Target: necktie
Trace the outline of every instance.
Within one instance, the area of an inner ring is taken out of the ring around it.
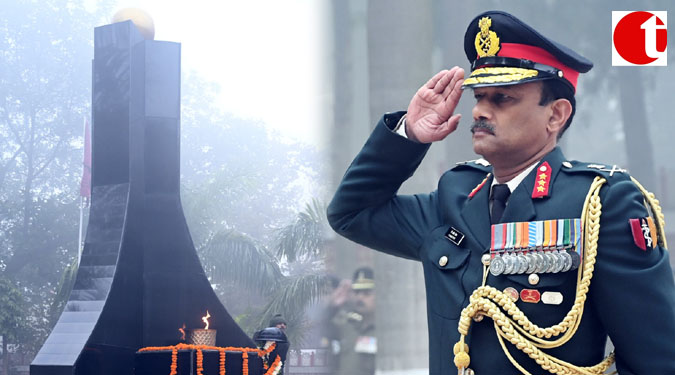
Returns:
[[[505,209],[506,203],[511,193],[510,190],[506,184],[497,184],[492,187],[491,197],[489,198],[492,200],[491,219],[491,224],[499,223]]]

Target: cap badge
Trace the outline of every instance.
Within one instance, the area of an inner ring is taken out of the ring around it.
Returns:
[[[476,34],[475,43],[475,47],[479,58],[487,56],[492,56],[496,55],[500,48],[498,35],[495,32],[490,30],[491,24],[491,19],[488,17],[484,17],[479,20],[478,26],[479,24],[480,32]]]

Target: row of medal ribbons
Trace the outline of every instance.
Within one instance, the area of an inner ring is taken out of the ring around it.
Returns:
[[[561,219],[527,222],[518,222],[494,224],[491,228],[490,271],[493,275],[510,274],[554,273],[572,271],[579,267],[582,253],[582,230],[581,219]]]

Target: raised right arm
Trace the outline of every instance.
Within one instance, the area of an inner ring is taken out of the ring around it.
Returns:
[[[442,140],[456,129],[461,116],[454,111],[461,96],[464,71],[459,66],[438,73],[422,86],[413,97],[409,105],[405,126],[406,139],[393,131],[404,113],[386,114],[378,124],[370,137],[345,174],[328,209],[328,221],[337,233],[366,246],[398,256],[419,260],[418,250],[422,243],[424,234],[440,224],[437,210],[436,193],[412,195],[396,195],[401,184],[413,174],[426,153],[430,143]]]
[[[365,246],[394,255],[412,259],[419,259],[418,250],[422,242],[424,234],[440,224],[436,206],[436,193],[415,195],[397,195],[398,190],[403,182],[413,174],[427,152],[429,145],[414,142],[391,131],[404,112],[385,115],[379,122],[361,151],[356,157],[345,174],[327,210],[329,223],[337,233]]]

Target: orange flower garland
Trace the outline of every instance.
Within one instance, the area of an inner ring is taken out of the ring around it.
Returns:
[[[275,342],[271,342],[273,343],[266,349],[258,349],[258,355],[259,357],[263,357],[266,355],[268,355],[275,350],[276,346],[276,344]]]
[[[264,375],[276,375],[278,374],[282,364],[280,355],[277,355],[276,358],[270,367],[265,373]]]
[[[262,358],[263,358],[263,368],[264,370],[268,370],[269,366],[268,362],[269,358],[268,357],[270,353],[274,350],[276,346],[276,342],[269,342],[263,347],[263,352],[264,354]]]
[[[154,347],[147,347],[139,349],[139,352],[147,352],[168,350],[172,350],[170,375],[177,375],[177,358],[178,350],[197,350],[197,375],[203,375],[203,354],[202,350],[214,350],[220,352],[220,361],[219,375],[225,375],[225,351],[242,352],[242,361],[243,375],[249,375],[248,362],[248,353],[256,353],[258,357],[263,358],[273,352],[276,347],[276,343],[272,343],[267,349],[236,347],[221,347],[202,345],[193,345],[180,343],[174,346]],[[265,367],[266,370],[265,375],[277,375],[281,367],[281,358],[277,355],[276,359],[269,368]],[[263,361],[265,366],[267,366],[266,361]]]
[[[177,348],[173,348],[172,351],[172,362],[170,368],[170,375],[176,375],[177,373],[177,356],[178,350]]]
[[[197,350],[197,375],[203,375],[203,353],[200,347]]]

